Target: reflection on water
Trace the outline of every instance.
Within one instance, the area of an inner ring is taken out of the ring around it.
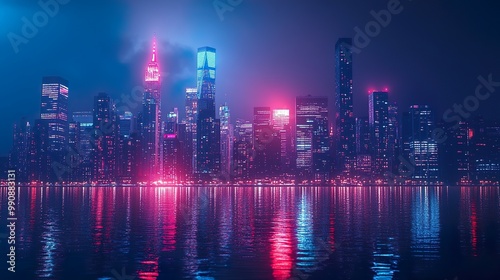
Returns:
[[[422,264],[416,267],[419,268],[419,272],[424,272],[428,267],[437,262],[440,256],[440,219],[439,198],[441,189],[431,189],[421,187],[423,188],[416,188],[413,194],[411,237],[411,252],[415,262],[420,264]]]
[[[18,210],[16,256],[19,269],[16,273],[16,279],[119,279],[130,275],[139,279],[406,279],[499,278],[500,270],[497,266],[500,261],[500,193],[498,188],[478,187],[409,187],[405,188],[385,187],[254,187],[190,187],[96,188],[75,187],[71,188],[18,188]],[[6,221],[6,188],[1,188],[0,220]],[[7,252],[7,243],[1,241],[0,251]],[[10,275],[4,271],[0,272],[0,280]]]

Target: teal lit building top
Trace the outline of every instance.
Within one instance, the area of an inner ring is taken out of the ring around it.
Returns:
[[[197,80],[198,98],[215,98],[214,94],[215,94],[216,63],[216,52],[215,48],[209,47],[202,47],[198,49],[197,58]],[[207,88],[203,89],[203,83]]]

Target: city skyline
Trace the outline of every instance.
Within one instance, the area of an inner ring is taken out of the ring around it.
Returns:
[[[161,101],[161,76],[155,36],[154,35],[141,95],[136,97],[139,109],[134,111],[129,101],[114,101],[107,93],[101,92],[94,96],[91,125],[84,117],[85,112],[75,112],[74,117],[68,119],[69,82],[61,77],[42,77],[42,85],[40,118],[30,122],[23,119],[12,127],[14,143],[8,159],[10,166],[29,174],[23,177],[24,182],[38,183],[57,182],[97,184],[155,182],[179,183],[214,182],[244,182],[277,181],[334,183],[382,182],[389,184],[408,182],[438,184],[443,182],[452,184],[473,182],[498,183],[500,167],[500,123],[475,119],[459,122],[452,118],[437,119],[431,105],[412,105],[400,113],[387,88],[382,91],[370,91],[368,97],[368,123],[353,114],[352,89],[355,80],[352,76],[354,46],[351,38],[339,38],[335,47],[336,61],[336,93],[334,98],[324,95],[296,95],[294,117],[290,118],[290,107],[254,107],[253,122],[251,126],[251,144],[239,143],[240,127],[232,125],[228,103],[216,108],[216,49],[208,46],[198,48],[196,88],[185,88],[184,117],[180,116],[178,106],[162,116]],[[459,141],[460,136],[454,133],[455,126],[469,125],[467,133],[467,144],[461,148],[453,146],[447,138]],[[465,164],[459,171],[440,169],[440,164],[448,165],[456,160]],[[335,99],[336,117],[331,117],[329,100]],[[476,94],[475,103],[488,98]],[[480,145],[491,149],[490,153],[481,152]],[[465,102],[465,109],[472,111],[470,104]],[[475,134],[482,135],[481,141],[474,138]],[[247,169],[244,176],[240,168]],[[411,162],[409,166],[402,161]]]
[[[70,106],[75,111],[83,111],[93,105],[90,97],[99,92],[107,92],[115,101],[123,94],[130,94],[136,86],[142,85],[140,74],[144,66],[144,56],[149,54],[152,34],[157,33],[159,38],[160,56],[167,60],[163,69],[165,81],[162,85],[163,104],[179,104],[183,102],[183,90],[195,82],[193,76],[197,46],[212,45],[225,55],[220,56],[219,73],[228,78],[218,82],[217,109],[227,98],[227,104],[234,109],[233,118],[251,119],[252,110],[243,110],[243,104],[259,107],[258,101],[267,98],[273,107],[293,107],[294,96],[314,93],[330,95],[335,91],[333,75],[334,56],[333,48],[338,37],[355,37],[355,27],[362,29],[373,20],[370,9],[377,12],[387,8],[387,1],[374,2],[364,11],[355,12],[352,8],[357,3],[341,4],[334,2],[323,5],[321,10],[315,5],[291,3],[282,18],[304,14],[304,21],[287,21],[286,27],[279,24],[266,24],[277,15],[265,12],[282,5],[277,1],[242,3],[220,18],[212,3],[201,4],[185,1],[187,15],[194,13],[203,13],[204,25],[177,16],[167,17],[161,25],[152,17],[130,28],[126,23],[134,22],[148,14],[159,14],[162,7],[170,6],[179,8],[179,3],[141,5],[137,8],[132,2],[116,10],[113,3],[100,4],[102,10],[91,12],[80,4],[71,2],[60,6],[59,12],[27,43],[19,44],[19,52],[6,58],[6,65],[12,65],[12,69],[4,73],[3,87],[10,95],[2,113],[5,120],[0,126],[1,131],[11,130],[11,124],[17,120],[9,107],[18,107],[15,113],[33,120],[38,113],[39,77],[51,75],[61,76],[71,81],[73,94]],[[495,53],[497,42],[488,35],[495,22],[475,21],[479,14],[484,15],[492,12],[488,5],[477,7],[479,12],[460,17],[449,16],[450,24],[438,29],[433,28],[441,18],[443,9],[451,8],[452,15],[468,8],[459,3],[449,7],[432,3],[420,4],[401,2],[404,8],[400,14],[393,15],[391,23],[380,31],[380,35],[370,38],[370,44],[354,55],[356,66],[353,75],[358,81],[353,87],[354,111],[356,117],[367,116],[367,90],[389,88],[393,98],[402,109],[415,104],[431,104],[439,116],[456,103],[461,104],[465,97],[474,93],[478,77],[498,76]],[[66,18],[78,9],[82,9],[90,15],[104,13],[117,19],[115,27],[98,21],[92,24],[102,23],[93,36],[106,47],[94,49],[92,41],[80,44],[89,30],[81,28],[83,17]],[[6,32],[20,34],[23,22],[18,19],[24,16],[29,19],[42,8],[36,4],[10,4],[4,4],[13,18],[4,28]],[[45,46],[40,50],[53,64],[37,63],[32,67],[21,69],[28,61],[40,61],[32,50],[38,46]],[[310,74],[280,66],[286,65],[289,57],[300,49],[302,55],[293,57],[295,62],[302,69],[318,69]],[[293,35],[279,31],[287,30],[290,25],[313,44],[292,43]],[[488,118],[494,117],[493,102],[484,102],[475,114],[481,114]],[[238,35],[237,30],[247,30],[249,16],[256,14],[261,20],[254,30]],[[441,34],[455,35],[455,26],[463,26],[464,35],[453,40],[439,40]],[[233,36],[256,38],[259,31],[265,42],[249,42],[245,40],[227,40]],[[11,137],[2,137],[1,155],[6,155],[12,142]],[[443,70],[457,61],[469,66],[452,72]],[[0,46],[5,53],[15,53],[7,37],[4,45]],[[53,35],[58,33],[73,36],[63,44]],[[412,20],[420,16],[426,14],[427,21],[415,27]],[[311,18],[310,14],[329,23],[330,31]],[[63,26],[74,26],[74,32],[70,33]],[[334,113],[334,100],[330,100],[331,113]],[[128,16],[124,15],[131,7],[136,9]],[[479,45],[473,42],[480,40],[490,43]],[[259,69],[266,69],[265,75],[260,75]],[[177,31],[170,26],[184,26]],[[271,35],[280,33],[280,40]],[[492,101],[499,99],[496,95],[492,95]],[[171,13],[169,8],[161,13]],[[21,70],[23,82],[19,81]],[[82,38],[75,36],[80,31]],[[441,50],[438,55],[432,50]],[[398,51],[398,56],[389,55]]]
[[[3,93],[0,105],[0,220],[5,221],[0,234],[0,251],[4,252],[4,267],[0,279],[383,279],[500,279],[500,159],[500,42],[496,35],[500,27],[499,6],[493,1],[334,0],[318,1],[248,0],[109,0],[105,1],[39,0],[12,0],[0,2],[0,52],[3,56],[0,84]]]

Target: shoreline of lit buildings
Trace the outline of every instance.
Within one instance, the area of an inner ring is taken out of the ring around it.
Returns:
[[[378,184],[398,185],[485,184],[499,185],[500,179],[500,122],[480,119],[458,122],[452,127],[445,122],[438,122],[430,105],[413,105],[401,114],[396,103],[390,100],[388,90],[369,92],[368,117],[355,117],[353,112],[352,39],[340,38],[335,46],[336,66],[336,88],[332,96],[296,96],[295,116],[291,116],[289,108],[274,108],[263,106],[253,108],[253,120],[232,120],[229,106],[225,103],[216,109],[216,49],[209,47],[199,48],[197,53],[196,86],[185,90],[184,119],[180,120],[178,107],[166,112],[161,103],[161,80],[155,40],[145,74],[141,108],[136,112],[120,107],[105,93],[97,93],[92,111],[73,112],[70,118],[68,109],[69,87],[68,81],[60,77],[43,77],[42,84],[40,118],[32,122],[24,119],[14,125],[12,149],[8,157],[0,159],[3,167],[17,171],[18,184],[33,185],[188,185],[229,183],[239,185],[351,184],[355,185]],[[447,141],[439,141],[433,133],[438,127],[446,131]],[[334,106],[334,120],[329,120],[329,113]]]

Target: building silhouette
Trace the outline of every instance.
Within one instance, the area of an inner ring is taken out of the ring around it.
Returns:
[[[40,117],[41,121],[46,123],[47,127],[47,132],[46,137],[43,141],[47,141],[47,150],[45,150],[47,162],[45,162],[50,167],[46,171],[48,174],[43,175],[47,180],[52,182],[64,180],[64,175],[67,175],[67,171],[64,167],[67,153],[68,137],[68,98],[69,92],[68,85],[68,81],[60,77],[54,76],[49,76],[42,79],[42,91]],[[37,140],[42,141],[42,139]]]
[[[93,140],[94,144],[93,155],[93,171],[92,176],[94,182],[103,183],[108,183],[116,180],[117,170],[117,151],[118,149],[119,119],[111,99],[108,94],[100,92],[97,96],[94,97],[93,122]]]
[[[178,182],[182,180],[183,159],[183,153],[181,145],[181,141],[179,135],[179,130],[178,115],[177,108],[175,108],[174,111],[168,113],[165,123],[165,127],[163,137],[163,180],[169,182]],[[185,125],[181,128],[185,129]]]
[[[95,144],[93,140],[94,133],[93,132],[93,113],[90,111],[81,111],[77,112],[73,112],[72,117],[73,121],[79,124],[79,139],[77,146],[77,150],[79,155],[79,159],[76,165],[78,175],[78,181],[85,182],[91,182],[92,178],[93,168],[93,152]]]
[[[28,182],[28,172],[29,152],[29,148],[31,132],[31,124],[23,118],[19,123],[14,124],[13,129],[13,146],[9,154],[9,158],[8,162],[11,170],[16,170],[16,177],[19,182]]]
[[[235,181],[247,181],[251,179],[251,168],[253,161],[254,157],[253,140],[253,124],[249,121],[237,120],[236,122],[234,135],[233,154],[233,169],[232,176]]]
[[[369,96],[369,120],[372,148],[372,173],[377,178],[382,178],[389,170],[389,131],[388,92],[378,92],[374,91]]]
[[[272,122],[272,115],[270,107],[255,107],[253,117],[253,133],[254,155],[252,163],[252,174],[254,179],[266,179],[278,176],[280,172],[281,158],[281,151],[280,147],[281,141],[279,131],[273,129]]]
[[[370,130],[369,121],[367,117],[363,117],[361,118],[356,118],[356,129],[355,127],[356,135],[356,175],[362,178],[369,178],[372,173],[372,167],[371,144],[371,137]]]
[[[351,45],[352,47],[352,38],[340,38],[337,42],[335,48],[335,58],[336,62],[335,66],[336,76],[335,114],[336,142],[336,155],[338,172],[346,176],[352,175],[355,167],[356,158],[355,157],[355,120],[353,112],[353,67]]]

